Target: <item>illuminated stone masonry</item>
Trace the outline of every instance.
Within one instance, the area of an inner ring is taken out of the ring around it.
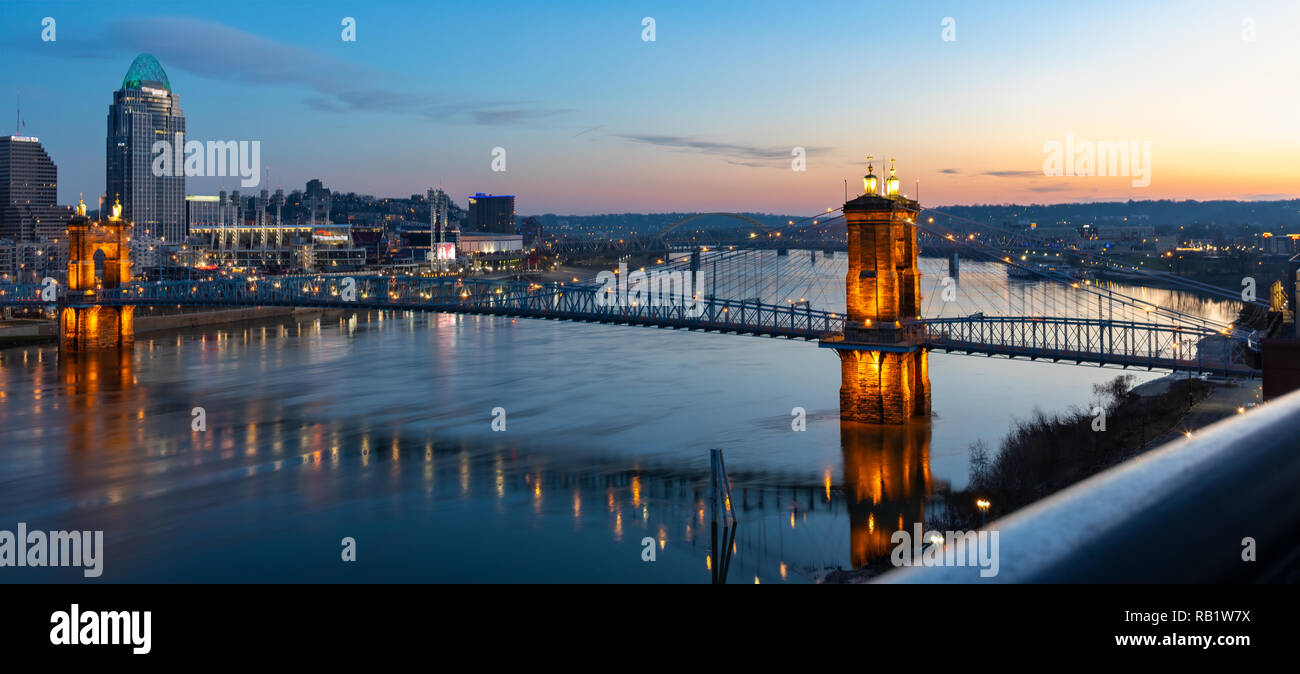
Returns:
[[[120,203],[114,205],[112,214],[108,220],[100,222],[92,221],[86,216],[84,202],[78,206],[77,213],[68,223],[69,259],[67,296],[69,300],[92,299],[100,290],[116,288],[131,280],[130,248],[131,224],[122,219]],[[133,343],[133,307],[96,306],[82,307],[64,306],[60,312],[60,351],[75,352],[119,348]]]
[[[930,416],[930,389],[927,352],[921,345],[920,298],[916,219],[920,209],[919,203],[898,193],[898,180],[891,166],[885,195],[876,194],[877,182],[870,165],[864,180],[865,194],[845,203],[843,210],[848,232],[848,271],[846,277],[846,299],[847,313],[843,338],[823,341],[823,346],[836,349],[842,362],[841,411],[842,419],[877,424],[904,424],[914,418]]]

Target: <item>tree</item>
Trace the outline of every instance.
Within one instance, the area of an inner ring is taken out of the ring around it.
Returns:
[[[1128,398],[1132,390],[1133,375],[1127,374],[1115,377],[1112,381],[1101,384],[1094,384],[1092,388],[1094,394],[1101,398],[1108,398],[1112,401],[1108,408],[1112,411]]]
[[[982,439],[976,441],[969,446],[970,483],[973,488],[982,488],[987,486],[990,466],[990,459],[988,447]]]

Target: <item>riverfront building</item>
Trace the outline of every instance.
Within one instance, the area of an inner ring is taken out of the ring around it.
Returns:
[[[472,232],[503,234],[516,234],[515,217],[515,197],[511,195],[487,195],[483,193],[478,193],[468,199],[468,218],[467,231]]]

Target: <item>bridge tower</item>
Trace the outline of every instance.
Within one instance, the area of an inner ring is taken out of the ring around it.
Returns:
[[[69,259],[66,303],[60,311],[60,349],[64,352],[79,352],[130,346],[133,342],[133,306],[101,306],[92,304],[99,291],[116,288],[131,279],[129,248],[132,225],[122,219],[120,202],[114,204],[110,218],[96,222],[88,219],[83,200],[68,225]]]
[[[920,278],[915,220],[920,210],[919,203],[902,195],[892,162],[883,197],[879,192],[869,157],[868,173],[864,178],[864,194],[843,204],[848,233],[848,271],[846,277],[847,311],[843,339],[828,340],[825,345],[836,350],[842,362],[841,419],[860,422],[897,425],[930,415],[930,389],[927,352],[922,345]]]

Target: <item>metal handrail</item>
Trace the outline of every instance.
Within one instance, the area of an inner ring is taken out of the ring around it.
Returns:
[[[1295,498],[1300,491],[1300,390],[1244,414],[1225,419],[1090,478],[984,527],[999,534],[999,573],[983,579],[975,566],[909,567],[888,572],[876,580],[887,583],[1185,583],[1275,581],[1300,561],[1300,507]],[[1245,538],[1253,538],[1258,561],[1243,561]]]

